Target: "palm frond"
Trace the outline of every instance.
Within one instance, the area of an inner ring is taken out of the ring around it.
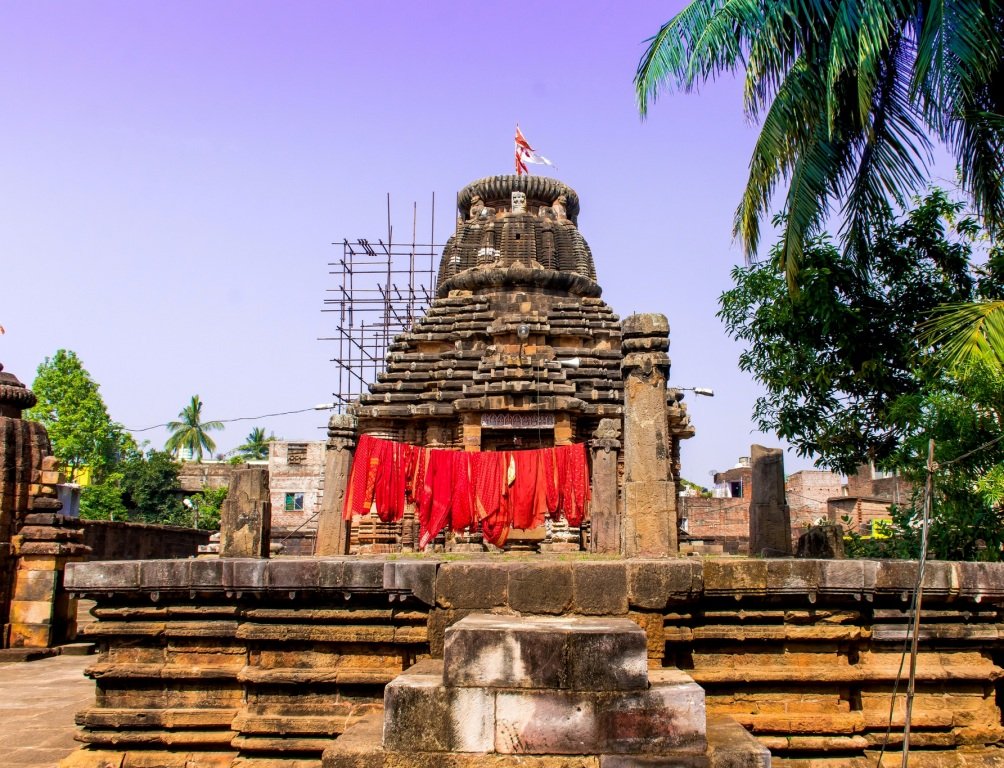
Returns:
[[[918,340],[923,347],[933,351],[934,358],[939,365],[955,369],[976,362],[988,363],[999,369],[1004,368],[1004,300],[991,301],[954,303],[942,306],[934,317],[919,327]]]

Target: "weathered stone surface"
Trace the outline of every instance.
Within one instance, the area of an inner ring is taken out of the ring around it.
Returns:
[[[439,567],[436,579],[436,603],[443,608],[474,609],[488,609],[505,605],[507,600],[509,575],[507,567],[501,563],[471,562],[445,562]]]
[[[406,561],[392,561],[384,563],[383,578],[383,589],[407,592],[426,605],[434,605],[436,601],[436,584],[438,563],[434,562]]]
[[[785,556],[791,554],[791,534],[790,511],[785,499],[783,456],[782,449],[752,445],[751,450],[752,474],[752,498],[750,506],[750,553],[759,556]]]
[[[703,575],[700,563],[687,560],[639,560],[633,559],[626,562],[628,581],[628,597],[631,607],[660,610],[664,609],[669,603],[687,601],[700,592],[703,586]]]
[[[538,564],[525,563],[512,566],[508,572],[508,597],[509,605],[512,609],[521,613],[536,614],[559,614],[565,612],[571,604],[573,588],[572,579],[572,570],[570,564],[549,562]]]
[[[573,565],[573,612],[585,615],[616,615],[628,613],[627,569],[623,562],[580,562]]]
[[[271,508],[267,467],[253,467],[233,472],[227,497],[221,508],[220,533],[220,557],[268,557],[269,553],[271,518]]]
[[[328,424],[328,439],[325,452],[324,487],[314,552],[319,556],[349,554],[349,532],[350,522],[343,519],[343,509],[355,444],[356,419],[348,414],[332,414]]]
[[[646,637],[638,626],[627,619],[516,617],[476,614],[465,618],[447,630],[444,657],[444,684],[451,686],[502,688],[542,688],[615,691],[644,689],[647,685]]]
[[[832,559],[843,558],[844,552],[842,530],[840,526],[832,525],[819,525],[811,527],[799,537],[796,552],[796,556],[800,558],[815,558]]]
[[[653,671],[650,690],[615,692],[532,690],[499,692],[496,697],[495,718],[495,751],[502,753],[542,754],[666,753],[675,751],[703,754],[707,747],[705,735],[705,706],[703,690],[683,673],[673,670]]]
[[[446,688],[443,684],[443,662],[436,660],[427,660],[414,666],[386,686],[384,693],[385,718],[384,749],[404,752],[417,751],[450,752],[491,752],[494,736],[494,703],[492,694],[486,690],[474,688]]]

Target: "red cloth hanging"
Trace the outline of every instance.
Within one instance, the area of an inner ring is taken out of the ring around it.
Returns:
[[[497,513],[502,499],[505,470],[504,469],[505,460],[508,454],[504,452],[480,452],[472,454],[472,477],[474,489],[474,501],[477,520],[483,520]]]
[[[453,452],[453,496],[450,511],[450,529],[456,533],[468,528],[476,528],[477,521],[474,500],[474,487],[472,481],[472,464],[471,459],[474,454],[463,451]]]
[[[343,518],[347,520],[351,519],[353,515],[362,515],[368,513],[372,498],[372,491],[375,481],[375,467],[371,461],[375,449],[379,441],[367,435],[361,435],[355,450],[343,507]],[[371,469],[374,477],[370,482]]]
[[[524,530],[535,528],[543,524],[547,509],[547,495],[544,469],[545,463],[541,450],[513,451],[513,457],[516,463],[516,478],[510,490],[512,519],[512,527]]]
[[[424,489],[428,491],[430,498],[426,506],[427,511],[420,520],[419,550],[424,549],[440,531],[448,525],[454,489],[454,452],[445,450],[428,450],[429,456]]]
[[[570,526],[577,527],[581,525],[586,516],[591,493],[585,444],[579,444],[559,447],[556,451],[556,459],[558,470],[558,483],[560,491],[559,508]]]

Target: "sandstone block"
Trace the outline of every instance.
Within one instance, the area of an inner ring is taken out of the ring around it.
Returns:
[[[573,609],[575,613],[586,615],[615,615],[628,613],[627,566],[622,562],[580,562],[573,565]]]
[[[437,604],[444,608],[477,609],[487,609],[505,605],[507,600],[508,569],[500,563],[475,562],[471,563],[457,562],[441,563],[437,574],[436,591]]]
[[[383,588],[395,590],[406,590],[418,600],[427,605],[435,604],[437,569],[438,563],[434,561],[425,562],[409,561],[391,561],[383,564]]]
[[[495,721],[495,752],[514,754],[616,754],[682,752],[701,755],[706,751],[704,691],[692,680],[677,670],[658,670],[653,675],[650,689],[644,691],[620,692],[529,690],[523,691],[501,691],[496,696]]]
[[[627,563],[628,597],[631,607],[660,610],[664,609],[670,602],[687,601],[701,591],[702,581],[701,564],[685,560],[632,560]]]
[[[386,686],[384,694],[385,722],[383,743],[386,750],[409,752],[416,751],[447,752],[491,752],[494,737],[494,697],[488,690],[473,688],[448,688],[443,685],[442,662],[430,659],[415,665]]]
[[[344,583],[344,560],[324,558],[317,561],[318,567],[318,586],[322,589],[338,589],[343,587]]]
[[[260,558],[229,558],[224,561],[223,574],[224,586],[229,590],[242,590],[257,591],[265,588],[266,580],[265,574],[268,561]]]
[[[208,558],[204,559],[195,559],[190,562],[190,586],[194,589],[200,588],[218,590],[224,587],[224,561],[217,558]]]
[[[767,591],[767,562],[759,559],[744,559],[742,560],[706,560],[703,564],[704,592],[710,594],[765,595]]]
[[[317,589],[319,582],[319,570],[317,561],[311,558],[283,558],[269,561],[265,570],[265,580],[268,587],[284,590],[296,591]]]
[[[74,591],[137,590],[140,585],[140,570],[138,561],[112,562],[72,563],[67,565],[64,581],[65,588]]]
[[[57,570],[18,570],[16,577],[14,596],[14,601],[51,602],[56,598]]]
[[[366,591],[379,591],[383,589],[383,567],[384,563],[380,560],[346,560],[343,565],[343,585],[346,589]]]
[[[465,618],[446,631],[444,658],[444,681],[445,685],[497,688],[545,688],[583,690],[639,690],[648,686],[645,633],[635,623],[625,619],[607,619],[576,617],[558,618],[528,618],[476,614]]]
[[[532,614],[562,614],[570,607],[572,600],[572,570],[569,564],[551,562],[538,564],[522,564],[514,566],[509,570],[508,589],[509,606],[515,611]]]
[[[140,568],[140,587],[144,589],[186,588],[190,582],[190,576],[191,560],[150,560],[139,562]]]

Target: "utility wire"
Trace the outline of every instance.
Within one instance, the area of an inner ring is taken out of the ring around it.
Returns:
[[[220,423],[228,423],[251,420],[302,413],[317,410],[323,410],[316,407],[307,408],[282,412],[270,413],[254,416],[235,417],[235,418],[215,420]],[[164,423],[142,428],[135,429],[126,427],[125,429],[130,432],[144,432],[159,428],[168,426],[168,423]]]

